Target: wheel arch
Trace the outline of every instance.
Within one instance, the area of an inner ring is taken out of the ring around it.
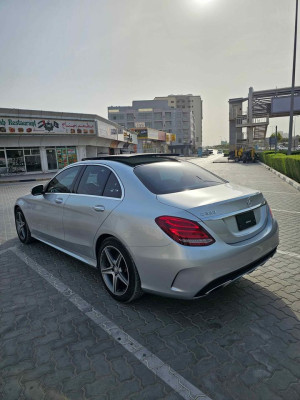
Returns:
[[[130,250],[122,240],[118,237],[112,234],[107,233],[103,233],[97,238],[95,246],[95,252],[97,263],[97,267],[99,266],[98,263],[98,253],[101,246],[104,240],[108,238],[112,238],[115,239],[120,242],[120,243],[126,250],[134,262],[134,259]]]

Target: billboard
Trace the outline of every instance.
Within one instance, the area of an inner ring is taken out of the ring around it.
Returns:
[[[291,97],[287,96],[288,97],[272,98],[271,105],[271,114],[286,114],[288,115],[290,111]],[[294,112],[300,113],[300,96],[294,96]]]
[[[30,118],[0,118],[0,133],[21,134],[35,134],[39,133],[46,134],[96,134],[95,121],[80,121],[53,119],[48,119],[38,118],[34,119]]]

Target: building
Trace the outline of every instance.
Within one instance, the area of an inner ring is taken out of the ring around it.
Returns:
[[[193,96],[192,94],[182,95],[172,95],[172,94],[165,97],[155,97],[155,100],[167,100],[169,107],[184,110],[188,110],[192,111],[194,116],[195,132],[195,145],[196,149],[202,148],[202,130],[203,108],[203,102],[200,96]]]
[[[135,133],[124,130],[121,126],[97,115],[89,114],[69,113],[45,111],[0,108],[0,173],[25,173],[48,172],[56,171],[71,163],[78,161],[86,157],[94,157],[105,154],[119,154],[125,152],[137,152],[137,137]]]
[[[137,151],[139,153],[168,153],[168,144],[170,144],[169,135],[162,131],[157,130],[152,128],[141,127],[139,128],[131,128],[130,131],[134,132],[137,136],[138,140]]]
[[[108,107],[108,119],[119,124],[127,129],[131,129],[137,127],[151,128],[174,134],[177,140],[171,142],[169,147],[172,152],[187,155],[194,153],[202,144],[202,102],[200,96],[188,96],[177,96],[161,98],[156,98],[152,100],[133,101],[131,106],[112,106]],[[196,127],[195,123],[196,118],[200,127],[196,138]],[[197,111],[197,115],[195,118],[194,105]],[[200,108],[200,115],[198,112]]]

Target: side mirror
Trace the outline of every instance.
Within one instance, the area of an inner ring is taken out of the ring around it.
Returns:
[[[42,185],[38,185],[34,187],[33,187],[31,191],[31,193],[33,196],[42,195],[44,192],[44,186]]]

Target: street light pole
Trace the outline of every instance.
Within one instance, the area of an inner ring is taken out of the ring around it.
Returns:
[[[288,150],[287,155],[291,155],[292,144],[293,124],[293,117],[294,101],[294,97],[295,77],[296,57],[297,37],[297,30],[298,10],[298,0],[296,0],[295,24],[294,44],[293,63],[292,82],[291,95],[290,110],[289,131],[289,135]]]

